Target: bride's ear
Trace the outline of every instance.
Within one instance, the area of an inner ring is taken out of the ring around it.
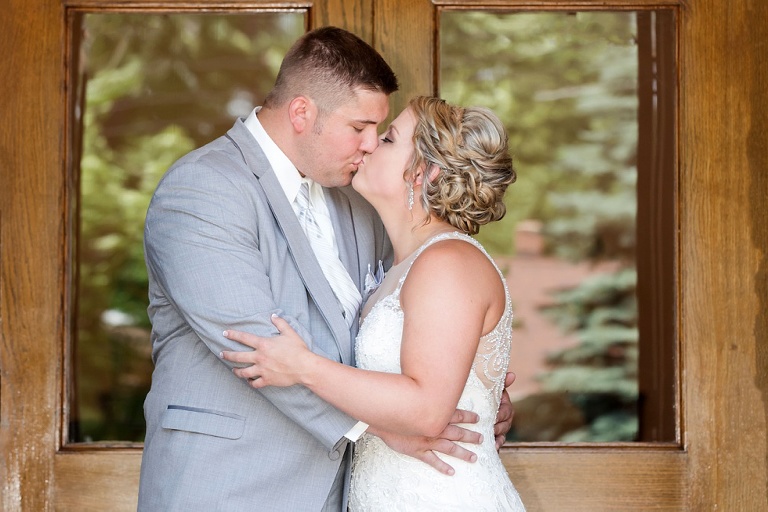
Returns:
[[[427,172],[427,179],[430,183],[434,181],[440,171],[440,167],[437,166],[437,164],[429,164]],[[422,185],[424,182],[424,167],[420,167],[413,175],[413,185]]]
[[[427,168],[427,176],[428,182],[433,182],[436,178],[439,173],[440,169],[436,164],[432,163]],[[414,185],[423,185],[424,167],[423,167],[416,171],[414,178]]]

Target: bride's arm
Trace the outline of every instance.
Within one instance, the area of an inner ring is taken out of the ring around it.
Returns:
[[[229,330],[227,337],[256,349],[249,352],[227,352],[222,355],[226,360],[253,365],[248,367],[234,370],[238,376],[253,379],[251,385],[258,388],[271,385],[282,386],[302,384],[336,407],[376,428],[411,435],[438,436],[449,422],[465,384],[481,335],[493,327],[501,314],[504,303],[503,287],[493,266],[477,249],[463,242],[449,241],[427,248],[413,264],[400,296],[405,318],[401,354],[402,375],[360,370],[317,356],[310,352],[289,325],[281,319],[273,320],[282,335],[276,338],[267,339]]]

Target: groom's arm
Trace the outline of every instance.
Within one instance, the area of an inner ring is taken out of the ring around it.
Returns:
[[[254,191],[242,181],[246,178],[223,174],[214,166],[195,161],[168,173],[158,188],[148,212],[145,233],[145,248],[148,268],[173,305],[221,364],[230,364],[217,358],[221,351],[243,349],[221,335],[224,328],[233,328],[264,336],[277,334],[269,316],[274,313],[281,314],[311,345],[312,336],[291,311],[282,311],[274,299],[268,272],[259,248]],[[331,450],[357,421],[324,402],[304,387],[296,386],[284,389],[274,388],[252,391],[262,393],[275,407],[309,432]]]

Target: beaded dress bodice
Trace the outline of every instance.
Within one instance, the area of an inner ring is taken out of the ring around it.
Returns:
[[[457,407],[477,412],[480,422],[465,427],[482,433],[484,441],[481,445],[464,445],[479,456],[475,463],[468,463],[446,455],[437,454],[455,469],[454,476],[446,476],[421,461],[393,451],[377,437],[365,433],[356,444],[353,465],[349,507],[352,512],[375,511],[424,511],[428,510],[523,511],[524,507],[508,476],[495,448],[493,429],[508,366],[512,331],[512,309],[506,282],[499,271],[505,289],[506,303],[504,312],[495,328],[480,339],[470,373]],[[440,234],[430,239],[403,263],[407,266],[394,291],[376,301],[365,317],[356,341],[356,360],[359,368],[400,374],[400,351],[404,315],[400,303],[400,291],[413,262],[429,246],[445,239],[461,239],[473,244],[490,259],[480,244],[469,236],[455,232]]]

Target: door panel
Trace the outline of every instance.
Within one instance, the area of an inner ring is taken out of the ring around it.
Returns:
[[[768,63],[762,56],[768,7],[762,0],[649,0],[509,1],[495,0],[481,4],[525,8],[622,9],[664,5],[678,8],[679,102],[679,304],[681,445],[633,443],[625,446],[515,445],[504,448],[501,455],[529,510],[762,510],[768,505],[766,422],[768,415],[768,357],[763,343],[768,337],[768,255],[768,216],[764,198],[768,196],[768,161],[765,87]],[[73,193],[64,172],[68,158],[66,51],[66,2],[51,0],[6,0],[0,22],[0,47],[7,50],[0,62],[0,394],[0,507],[4,510],[135,510],[141,449],[111,446],[63,448],[64,358],[68,328],[65,296],[72,279],[69,228]],[[435,9],[458,1],[399,0],[337,1],[310,3],[312,25],[329,23],[345,26],[372,40],[397,71],[405,88],[393,98],[392,111],[397,113],[412,94],[433,92]],[[158,10],[158,2],[107,2],[88,0],[76,3],[97,10],[107,6]],[[226,7],[276,6],[279,2],[227,2]],[[211,8],[225,5],[201,1],[184,3],[185,8]]]
[[[30,510],[51,510],[53,503],[53,456],[60,445],[61,356],[64,331],[62,299],[68,276],[64,241],[66,194],[62,171],[64,140],[64,56],[62,45],[64,40],[63,7],[57,2],[12,0],[3,4],[3,14],[0,18],[0,46],[8,52],[0,61],[0,194],[0,443],[2,457],[0,464],[0,509],[21,511],[22,503]]]

